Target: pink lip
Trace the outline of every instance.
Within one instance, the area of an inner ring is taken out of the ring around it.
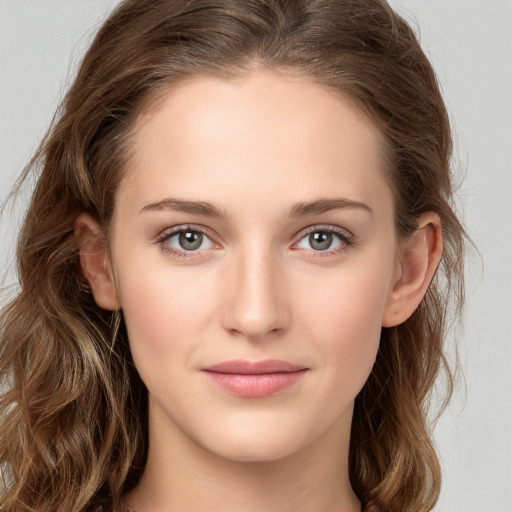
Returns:
[[[308,369],[302,366],[295,365],[284,361],[276,360],[252,361],[234,360],[220,363],[203,369],[212,382],[232,394],[243,397],[260,398],[270,396],[292,386],[302,379]]]

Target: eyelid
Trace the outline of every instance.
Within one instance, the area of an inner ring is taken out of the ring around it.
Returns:
[[[310,226],[303,229],[300,233],[301,239],[310,234],[316,232],[320,232],[324,231],[340,235],[348,239],[354,238],[354,235],[348,230],[339,226],[328,224],[315,224]]]
[[[214,239],[209,229],[202,226],[190,224],[184,224],[167,228],[157,236],[155,242],[160,246],[162,251],[166,252],[178,257],[188,258],[200,256],[206,249],[200,250],[193,250],[189,251],[176,249],[166,243],[171,238],[183,232],[190,231],[199,233],[208,238],[214,246],[220,246]]]
[[[296,251],[303,250],[311,254],[311,257],[331,256],[342,252],[355,244],[355,236],[348,230],[339,226],[327,224],[325,225],[320,225],[316,224],[306,228],[300,232],[298,240],[293,244],[292,249]],[[339,238],[341,243],[340,246],[333,249],[321,250],[293,248],[296,245],[309,235],[318,232],[327,232],[335,235]]]
[[[322,256],[327,256],[339,253],[354,245],[354,235],[348,230],[339,226],[326,224],[322,225],[315,224],[304,229],[299,233],[299,237],[295,243],[291,246],[292,250],[303,250],[309,252],[313,257]],[[166,243],[170,238],[188,230],[200,233],[208,238],[217,247],[221,246],[215,240],[215,236],[211,236],[211,230],[200,225],[188,224],[184,224],[168,228],[156,237],[156,243],[160,245],[163,251],[170,253],[178,257],[184,257],[188,258],[195,257],[200,257],[206,249],[200,250],[190,250],[192,251],[174,249]],[[309,235],[316,232],[327,232],[335,235],[340,239],[341,243],[339,247],[330,250],[298,249],[293,247]]]

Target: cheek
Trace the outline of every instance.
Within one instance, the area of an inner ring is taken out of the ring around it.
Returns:
[[[340,384],[349,386],[362,387],[372,369],[379,346],[383,313],[389,291],[389,280],[384,278],[386,274],[367,266],[365,271],[354,270],[323,280],[313,279],[302,288],[308,291],[301,296],[301,310],[299,315],[311,339],[315,339],[322,356],[322,362],[329,371],[330,376]]]
[[[165,361],[165,367],[171,365],[178,355],[182,358],[192,351],[199,337],[199,333],[206,318],[212,318],[212,299],[215,295],[209,291],[210,283],[199,276],[185,271],[172,271],[163,266],[147,268],[138,267],[136,272],[125,272],[119,276],[121,304],[134,359],[138,368],[144,372],[144,366]]]

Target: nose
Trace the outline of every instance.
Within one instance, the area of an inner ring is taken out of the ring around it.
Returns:
[[[272,255],[271,250],[261,248],[256,250],[253,246],[252,250],[244,251],[237,255],[233,255],[233,259],[230,263],[229,276],[222,293],[226,294],[224,303],[223,322],[223,327],[232,334],[253,341],[272,338],[286,331],[290,320],[290,311],[283,272],[279,267],[278,259]]]

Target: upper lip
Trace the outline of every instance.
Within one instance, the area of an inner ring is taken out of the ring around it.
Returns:
[[[279,360],[264,360],[260,361],[238,360],[232,360],[219,363],[202,369],[206,371],[219,373],[248,375],[277,373],[287,373],[299,371],[308,369],[306,367]]]

